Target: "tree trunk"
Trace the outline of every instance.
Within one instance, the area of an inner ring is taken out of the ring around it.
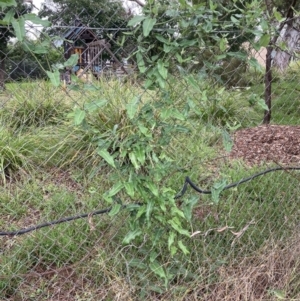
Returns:
[[[278,70],[283,73],[285,71],[289,64],[292,54],[296,47],[298,41],[300,37],[300,32],[294,28],[293,27],[292,25],[287,25],[285,32],[283,36],[280,40],[281,41],[286,44],[286,50],[282,50],[278,49],[276,50],[276,54],[274,58],[274,67]]]
[[[3,90],[1,91],[5,90],[5,81],[6,77],[5,66],[5,58],[0,58],[0,91]]]
[[[270,46],[267,47],[266,62],[265,82],[265,104],[267,105],[268,109],[269,110],[265,110],[264,115],[263,124],[269,124],[271,119],[271,92],[272,76],[272,72],[271,67],[272,59],[271,55],[273,48]]]

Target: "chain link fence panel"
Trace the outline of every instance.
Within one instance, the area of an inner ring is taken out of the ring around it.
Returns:
[[[140,21],[136,17],[142,8],[125,9],[117,3],[92,3],[82,7],[76,2],[71,6],[56,6],[51,2],[38,13],[52,22],[47,28],[36,24],[31,16],[22,42],[12,37],[11,27],[1,26],[1,35],[9,37],[0,54],[0,208],[0,292],[1,300],[217,300],[300,300],[299,173],[300,144],[299,109],[299,63],[295,50],[283,72],[272,66],[272,77],[266,76],[267,45],[258,47],[256,37],[237,30],[215,33],[216,42],[208,41],[188,44],[172,22],[177,12],[168,10],[155,19],[140,14]],[[271,124],[263,124],[265,113],[271,112]],[[265,101],[269,90],[272,101],[269,109]],[[181,51],[166,59],[167,55],[179,47]],[[272,62],[277,54],[273,47]],[[187,36],[197,33],[185,32]]]

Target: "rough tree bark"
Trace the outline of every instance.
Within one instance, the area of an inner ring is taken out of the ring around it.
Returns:
[[[282,73],[286,70],[289,64],[292,54],[296,47],[299,39],[300,37],[300,32],[292,26],[291,25],[287,25],[285,32],[282,38],[281,37],[281,41],[285,43],[286,47],[286,50],[281,50],[277,48],[275,57],[274,58],[274,67]]]
[[[286,19],[284,22],[284,26],[280,28],[279,33],[281,36],[281,32],[284,31],[284,34],[277,40],[286,44],[286,50],[279,47],[276,50],[276,54],[273,61],[274,65],[280,72],[284,72],[288,66],[290,61],[291,56],[297,45],[298,41],[300,37],[300,33],[298,29],[297,29],[295,25],[298,18],[294,18],[294,13],[295,7],[299,0],[293,0],[291,1],[286,1],[286,5],[288,6],[286,17]],[[276,41],[274,44],[275,45]]]

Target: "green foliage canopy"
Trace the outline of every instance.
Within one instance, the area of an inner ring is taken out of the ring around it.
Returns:
[[[120,0],[115,1],[107,0],[96,1],[82,0],[53,0],[51,6],[45,2],[39,14],[40,17],[48,17],[49,21],[51,21],[53,25],[64,26],[73,25],[75,20],[79,19],[83,24],[91,27],[98,28],[97,33],[105,37],[108,34],[105,28],[118,29],[126,26],[130,14],[124,8]],[[116,35],[118,31],[112,29],[112,35]],[[60,30],[64,33],[65,29]],[[57,29],[55,33],[60,32]]]

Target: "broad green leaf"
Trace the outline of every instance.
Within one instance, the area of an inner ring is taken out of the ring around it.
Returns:
[[[153,201],[149,201],[147,204],[146,209],[146,217],[147,221],[150,221],[150,217],[154,207],[154,203]]]
[[[226,181],[224,180],[220,181],[215,183],[214,184],[211,190],[212,200],[215,204],[218,204],[219,202],[219,197],[221,192],[222,192],[226,185]]]
[[[257,100],[257,104],[262,108],[265,110],[269,111],[269,109],[266,103],[265,104],[265,100],[261,98],[258,98]]]
[[[163,44],[163,48],[164,52],[169,53],[172,49],[173,51],[174,46],[173,45]]]
[[[235,121],[234,120],[233,124],[228,124],[230,123],[226,122],[226,127],[231,131],[235,131],[241,127],[241,124]]]
[[[178,241],[178,246],[185,255],[188,255],[190,253],[186,246],[185,246],[181,240]]]
[[[205,32],[210,33],[212,31],[213,25],[211,21],[210,20],[206,20],[204,24],[203,23],[202,28]]]
[[[135,96],[126,106],[126,111],[129,118],[130,119],[132,120],[134,117],[138,109],[138,106],[141,98],[139,97],[141,96]]]
[[[58,87],[60,86],[60,74],[58,70],[53,71],[55,72],[46,71],[47,74],[53,86]]]
[[[210,0],[209,3],[210,10],[212,11],[217,10],[215,9],[219,6],[218,5],[216,2],[214,5],[214,2]]]
[[[27,14],[23,15],[24,19],[30,21],[35,24],[39,24],[43,26],[44,27],[49,27],[51,24],[51,22],[47,20],[43,20],[39,18],[36,14],[30,13],[31,14]]]
[[[89,112],[93,112],[98,109],[101,108],[106,105],[108,101],[105,99],[98,99],[100,100],[96,100],[89,103],[84,104],[84,106],[85,110]]]
[[[164,64],[160,59],[157,63],[157,66],[159,74],[161,75],[163,79],[167,79],[168,71],[168,70],[164,65]]]
[[[140,123],[138,123],[138,127],[140,132],[147,137],[150,138],[152,137],[152,134],[149,129]]]
[[[129,21],[127,25],[130,26],[134,26],[141,22],[142,21],[146,19],[146,16],[142,16],[139,15],[135,16],[130,20]]]
[[[261,29],[262,33],[264,32],[268,32],[269,27],[270,23],[268,19],[268,22],[266,19],[262,18],[260,22],[259,26]],[[260,36],[261,35],[257,36],[260,37]]]
[[[18,18],[20,19],[12,19],[11,22],[12,25],[17,39],[22,42],[24,39],[26,35],[25,28],[25,21],[23,17]]]
[[[219,45],[221,51],[224,52],[226,50],[227,46],[227,40],[224,38],[223,37],[220,41],[220,45],[219,43],[220,47]]]
[[[178,208],[177,206],[173,206],[171,209],[171,215],[174,216],[179,216],[183,218],[185,218],[183,211]]]
[[[185,235],[189,237],[190,235],[188,231],[183,228],[182,227],[181,223],[180,222],[177,218],[173,218],[173,219],[168,221],[168,222],[172,227],[175,230],[179,233],[183,235]]]
[[[269,45],[270,39],[270,35],[268,34],[266,34],[262,36],[259,41],[259,45],[262,47],[265,47]]]
[[[154,261],[150,263],[149,266],[152,271],[161,278],[166,279],[166,275],[164,270],[162,266],[158,264],[158,262],[156,261]]]
[[[152,182],[149,181],[145,183],[145,186],[151,191],[154,196],[158,196],[159,195],[159,191],[157,185],[156,185]]]
[[[222,133],[223,141],[223,145],[226,151],[229,152],[230,152],[233,146],[233,141],[229,133],[225,130],[223,130]]]
[[[137,52],[136,55],[137,64],[140,72],[143,73],[145,73],[146,69],[145,63],[142,55],[140,52]]]
[[[124,188],[124,184],[120,182],[119,182],[115,184],[114,184],[110,190],[106,193],[106,196],[110,198],[114,196]]]
[[[179,0],[179,2],[182,8],[185,8],[187,4],[186,0]]]
[[[153,251],[151,251],[150,254],[149,258],[150,262],[153,262],[159,255],[157,252]]]
[[[173,111],[172,109],[172,114],[173,118],[183,121],[187,119],[185,117],[181,112],[180,114],[179,110],[175,109]]]
[[[98,149],[97,153],[110,165],[115,168],[116,168],[115,163],[113,158],[106,149]]]
[[[145,215],[146,209],[146,207],[145,206],[141,206],[138,211],[135,217],[137,221],[140,217],[141,217]]]
[[[178,43],[178,44],[183,47],[188,47],[196,45],[198,43],[197,40],[194,40],[184,39],[182,40]]]
[[[263,70],[261,63],[260,65],[256,58],[253,58],[253,57],[247,62],[249,62],[249,66],[250,65],[255,68],[257,68],[255,69],[261,73],[264,73],[264,68]]]
[[[128,244],[138,236],[142,234],[143,233],[140,229],[136,229],[134,230],[129,232],[124,238],[122,242],[124,244]]]
[[[166,9],[165,15],[171,17],[177,17],[181,14],[180,13],[178,9],[168,9],[167,11]]]
[[[156,23],[156,18],[146,17],[146,18],[143,22],[143,33],[144,37],[147,37],[153,28],[153,27]]]
[[[158,73],[156,76],[156,81],[159,85],[161,89],[165,89],[166,81],[166,80],[162,78]]]
[[[46,46],[46,47],[42,45],[34,45],[34,49],[33,47],[32,52],[36,53],[37,54],[45,54],[49,53],[49,47]]]
[[[13,6],[17,6],[17,4],[15,0],[1,0],[0,3],[0,7],[4,8],[6,7]]]
[[[136,158],[141,165],[143,165],[145,162],[145,158],[146,160],[145,155],[146,157],[145,151],[146,151],[144,146],[138,145],[134,148],[134,151]]]
[[[59,70],[64,68],[64,65],[60,63],[54,63],[56,64],[52,64],[53,69],[55,70]],[[72,75],[72,80],[74,77],[74,75]]]
[[[130,267],[131,266],[139,269],[146,270],[147,268],[146,264],[142,262],[142,260],[135,258],[131,259],[128,263]]]
[[[176,53],[175,56],[176,57],[178,62],[181,64],[183,61],[183,60],[182,56],[178,53]]]
[[[178,251],[177,246],[176,248],[173,244],[173,247],[172,245],[170,250],[171,256],[174,256],[177,252]]]
[[[77,107],[74,111],[74,123],[76,126],[81,125],[86,115],[86,112],[85,111],[78,108]]]
[[[190,76],[185,76],[184,78],[187,82],[188,83],[194,87],[195,89],[200,90],[199,85],[199,83],[198,83],[193,75],[188,75]]]
[[[112,217],[119,213],[120,209],[121,211],[122,205],[120,204],[115,204],[111,209],[108,214],[111,218]]]
[[[183,19],[181,19],[180,21],[180,25],[182,28],[186,28],[191,24],[189,22]]]
[[[249,59],[248,58],[248,54],[244,52],[228,52],[228,54],[227,52],[228,56],[234,57],[238,59],[245,60]]]
[[[134,152],[130,152],[129,155],[130,160],[133,165],[137,171],[140,167],[140,166],[137,160],[136,156]]]
[[[126,192],[130,197],[134,197],[135,193],[135,186],[133,182],[127,182],[125,183],[124,184],[124,185]]]
[[[194,206],[198,203],[199,199],[199,197],[197,196],[193,196],[187,200],[183,205],[183,209],[182,209],[186,219],[189,221],[191,221],[192,217],[192,213]]]
[[[164,121],[165,120],[169,118],[173,118],[183,121],[186,119],[185,116],[176,109],[166,108],[168,109],[163,109],[161,113],[161,117]]]
[[[166,39],[166,38],[161,35],[155,35],[155,38],[165,44],[169,44],[170,42],[170,41]]]
[[[276,19],[278,22],[282,22],[283,17],[280,12],[277,11],[276,7],[273,7],[273,14]]]
[[[231,19],[232,23],[237,24],[241,23],[240,22],[238,19],[233,16],[231,16]]]
[[[2,21],[6,24],[10,24],[14,16],[15,12],[15,10],[14,9],[10,9],[5,15],[5,16]]]
[[[150,90],[152,87],[153,89],[154,81],[148,78],[145,82],[143,86],[145,89],[146,90]]]
[[[65,62],[64,61],[64,65],[63,63],[64,67],[71,67],[75,66],[78,62],[78,58],[79,58],[78,54],[72,54],[69,59]]]
[[[168,249],[171,250],[171,247],[174,243],[176,234],[174,232],[170,232],[168,239]]]
[[[226,58],[226,54],[223,54],[219,55],[215,55],[215,58],[217,61],[222,60],[225,58]]]
[[[136,213],[137,209],[138,209],[142,206],[138,204],[133,204],[135,203],[126,205],[126,210],[129,211],[135,211]]]
[[[32,41],[24,40],[22,44],[23,49],[27,52],[32,52],[38,54],[45,54],[49,52],[50,46],[50,41],[46,40],[42,42]]]

